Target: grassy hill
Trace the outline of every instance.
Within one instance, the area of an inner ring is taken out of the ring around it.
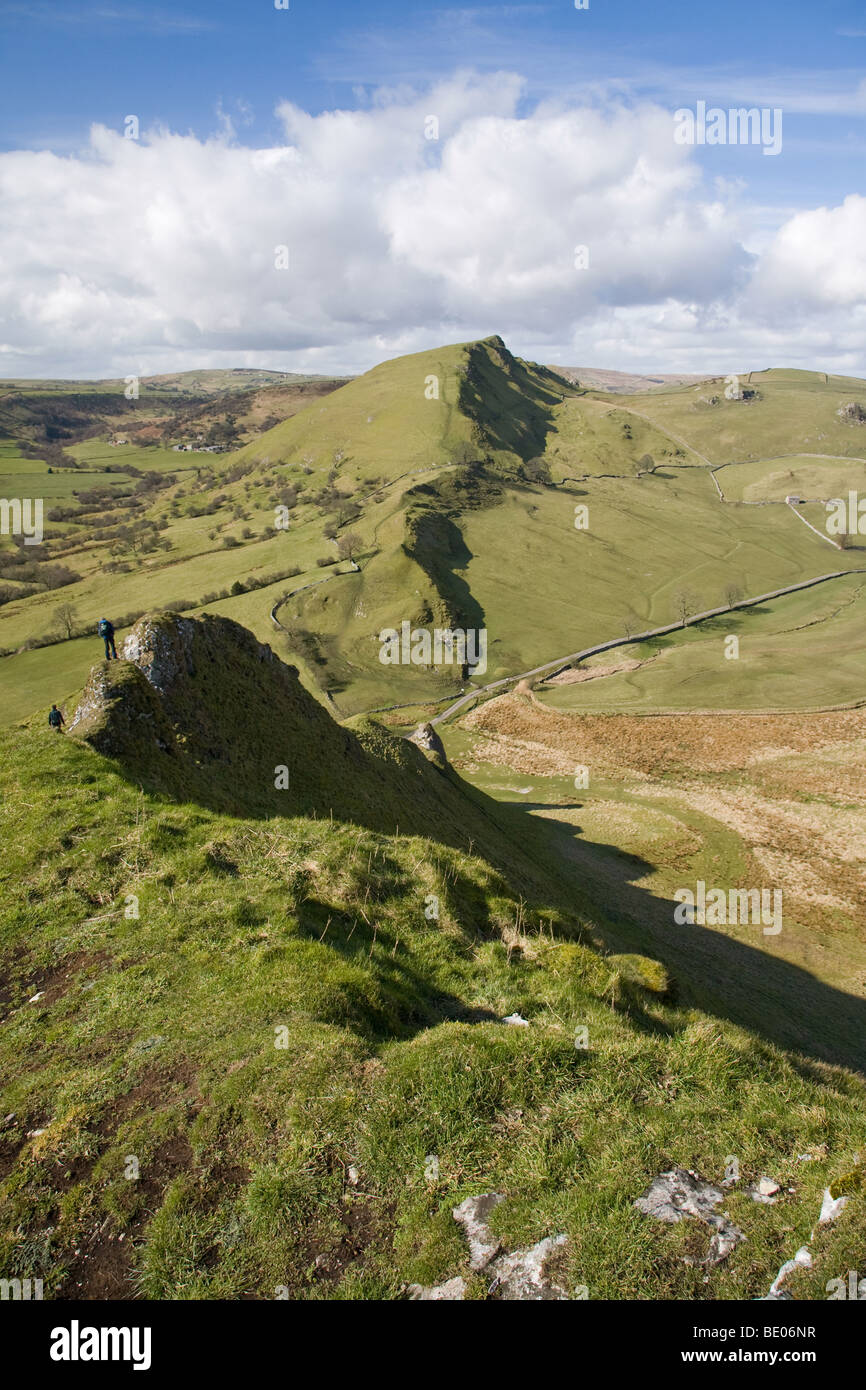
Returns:
[[[92,651],[84,638],[106,611],[124,632],[143,612],[163,607],[235,618],[291,657],[308,689],[344,717],[391,705],[431,706],[466,687],[466,673],[452,666],[382,665],[380,631],[401,626],[483,628],[488,634],[488,672],[474,683],[509,676],[629,631],[676,621],[684,604],[695,611],[721,603],[732,586],[744,595],[762,593],[837,569],[862,568],[862,547],[841,551],[802,523],[823,527],[823,501],[862,482],[862,428],[854,411],[863,383],[811,373],[766,372],[740,378],[745,398],[728,400],[721,380],[671,385],[630,396],[572,385],[549,369],[517,360],[498,337],[397,358],[336,389],[321,383],[248,391],[250,441],[231,454],[208,456],[92,440],[68,446],[89,475],[8,454],[0,459],[11,491],[44,497],[53,517],[37,557],[73,572],[60,591],[7,565],[9,544],[0,548],[0,683],[7,720],[22,718],[37,704],[66,695],[85,680]],[[803,633],[792,649],[791,679],[804,679],[799,703],[821,704],[821,667],[808,657],[828,607],[817,589],[800,601]],[[701,709],[719,704],[712,668],[701,665],[681,693]],[[845,661],[834,684],[831,700],[852,700],[862,692],[856,667]],[[193,431],[223,408],[218,397],[187,418]],[[798,514],[783,503],[790,490],[810,499]],[[341,540],[354,535],[353,561],[338,563]],[[68,603],[76,609],[68,642],[60,609]],[[276,508],[288,500],[288,530],[275,527]],[[752,609],[741,618],[744,634],[759,617]],[[266,429],[270,407],[283,418]]]
[[[501,817],[487,856],[507,862],[516,849],[506,850],[508,813],[479,797],[457,779],[448,765],[432,762],[412,744],[363,719],[349,729],[337,724],[302,686],[295,671],[243,627],[225,618],[206,615],[199,620],[168,613],[148,615],[133,628],[122,648],[127,660],[98,663],[92,670],[68,729],[114,762],[125,776],[154,794],[241,816],[301,815],[352,820],[379,831],[400,825],[407,833],[432,835],[462,848],[491,835],[490,816]],[[524,858],[523,873],[532,878],[531,859]]]
[[[857,385],[811,374],[763,373],[752,400],[726,401],[720,382],[667,388],[637,401],[574,389],[558,394],[555,377],[513,359],[498,339],[438,354],[423,354],[386,364],[333,395],[323,410],[305,413],[272,432],[273,445],[289,456],[331,460],[337,486],[361,496],[366,470],[382,459],[393,477],[418,460],[431,472],[401,493],[375,496],[356,521],[371,551],[361,569],[332,587],[307,589],[279,615],[290,628],[317,635],[316,665],[307,676],[331,692],[344,712],[438,696],[461,686],[452,673],[378,667],[377,633],[402,622],[487,627],[492,661],[486,679],[515,674],[562,653],[617,635],[633,618],[647,626],[673,621],[683,598],[699,609],[721,603],[730,586],[752,595],[839,568],[858,568],[858,550],[839,556],[784,507],[765,509],[722,504],[705,455],[705,416],[711,415],[715,448],[729,421],[739,417],[759,441],[755,452],[789,449],[793,457],[771,464],[775,483],[766,500],[780,501],[798,487],[806,497],[831,497],[844,485],[856,486],[863,465],[849,456],[857,444],[859,426],[835,414]],[[834,449],[847,457],[802,460],[803,436]],[[421,383],[433,377],[443,386],[439,401],[422,401]],[[575,530],[576,508],[589,509],[586,529]],[[457,425],[473,451],[474,457],[455,445]],[[858,695],[857,676],[844,686],[843,699]],[[692,696],[714,702],[698,679]],[[804,599],[820,613],[821,596]],[[362,412],[376,399],[382,412]],[[394,456],[398,438],[406,452]]]
[[[805,453],[860,458],[866,455],[866,425],[844,412],[846,406],[866,402],[866,384],[861,380],[813,372],[775,369],[743,373],[737,380],[740,399],[726,398],[724,382],[717,380],[641,396],[635,407],[658,427],[687,437],[690,444],[714,463],[799,456]]]
[[[805,1048],[793,1054],[738,1021],[738,984],[755,947],[703,937],[694,980],[603,946],[624,911],[642,915],[629,886],[590,912],[579,867],[560,857],[547,826],[466,786],[451,770],[368,724],[352,732],[330,721],[285,668],[232,623],[154,614],[135,628],[128,661],[94,668],[72,736],[53,735],[39,720],[1,735],[4,911],[0,928],[1,1276],[44,1278],[47,1298],[401,1298],[407,1284],[467,1276],[469,1298],[487,1297],[486,1281],[472,1274],[450,1210],[466,1195],[493,1189],[507,1195],[493,1222],[509,1249],[564,1232],[562,1280],[593,1298],[760,1298],[782,1262],[810,1237],[827,1183],[855,1198],[812,1245],[816,1265],[790,1282],[797,1298],[824,1298],[826,1281],[856,1267],[866,1230],[862,1193],[863,1080]],[[658,1172],[678,1163],[719,1182],[733,1153],[742,1172],[725,1205],[748,1238],[718,1267],[700,1266],[707,1239],[692,1222],[666,1228],[641,1217],[632,1204]],[[786,999],[835,1019],[851,1049],[842,997],[785,963],[763,957],[764,1020]],[[767,1172],[783,1186],[779,1205],[753,1203],[747,1186]],[[725,949],[724,989],[702,953]],[[273,786],[276,763],[293,773],[285,793]],[[501,1022],[517,1010],[528,1027]]]
[[[484,370],[482,362],[491,352],[500,353],[501,340],[495,337],[478,344],[461,344],[414,354],[385,362],[340,389],[325,403],[279,425],[241,453],[241,457],[280,458],[314,467],[334,468],[341,481],[357,484],[451,464],[458,458],[476,454],[476,422],[462,405],[474,395],[469,373],[474,362],[479,377]],[[521,410],[533,409],[516,386],[512,398]]]

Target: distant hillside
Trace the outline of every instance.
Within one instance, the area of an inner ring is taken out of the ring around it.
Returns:
[[[194,370],[143,376],[139,379],[141,388],[196,396],[231,391],[259,389],[264,386],[328,379],[320,374],[296,373],[250,368]],[[14,379],[0,380],[0,394],[15,393],[42,395],[48,393],[79,396],[87,394],[123,394],[127,387],[126,378],[57,379]]]
[[[811,372],[744,373],[738,395],[715,379],[627,394],[576,387],[545,367],[520,360],[495,336],[387,361],[350,382],[302,381],[198,398],[143,393],[135,413],[106,417],[102,437],[73,442],[81,422],[55,419],[60,444],[0,445],[6,496],[45,498],[47,532],[43,544],[20,556],[7,538],[0,547],[0,680],[6,719],[20,718],[48,696],[78,687],[88,671],[88,633],[105,610],[125,629],[148,610],[209,611],[241,622],[297,664],[303,684],[343,718],[387,706],[423,705],[429,714],[465,689],[469,673],[459,665],[382,664],[379,633],[402,626],[480,629],[489,635],[487,680],[505,678],[623,633],[673,622],[683,603],[697,612],[721,604],[731,586],[748,597],[863,562],[856,543],[843,552],[822,532],[823,500],[861,485],[866,384]],[[670,693],[672,705],[713,705],[708,675]],[[815,669],[805,675],[804,700],[822,703]],[[858,696],[846,666],[843,700]],[[799,513],[784,505],[792,492],[805,499]],[[45,398],[39,408],[67,410],[67,402]],[[82,396],[74,408],[92,423]]]
[[[660,387],[692,383],[715,378],[706,374],[637,374],[620,371],[591,368],[551,365],[550,370],[574,385],[616,394],[633,394],[654,390]]]
[[[221,416],[231,413],[250,429],[265,421],[270,424],[306,404],[306,393],[325,394],[346,380],[313,375],[262,371],[254,369],[219,369],[139,378],[130,397],[130,383],[123,379],[80,381],[0,381],[0,438],[54,449],[101,434],[133,434],[144,444],[173,433],[181,434],[185,425],[205,432]]]

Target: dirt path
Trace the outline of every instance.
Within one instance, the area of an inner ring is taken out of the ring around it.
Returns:
[[[803,516],[795,504],[786,503],[799,520],[817,535],[820,539],[829,544],[839,551],[842,547],[828,535],[823,533]]]
[[[659,424],[649,416],[633,407],[622,406],[618,408],[637,416],[652,426],[657,432],[667,436],[685,450],[699,459],[710,469],[719,466],[714,464],[692,445],[687,442],[683,437],[677,435],[667,427]]]

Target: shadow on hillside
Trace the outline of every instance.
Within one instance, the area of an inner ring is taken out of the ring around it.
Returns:
[[[581,872],[581,888],[609,923],[600,932],[611,949],[638,951],[658,958],[670,969],[679,986],[679,1002],[725,1019],[778,1046],[800,1052],[814,1061],[832,1063],[866,1074],[866,1001],[819,980],[805,968],[773,953],[775,938],[762,936],[760,924],[739,930],[754,931],[758,944],[753,946],[714,927],[677,925],[673,917],[677,902],[657,897],[636,882],[653,871],[653,865],[635,855],[624,854],[615,847],[579,839],[574,825],[544,816],[558,853]],[[685,875],[683,886],[694,886]]]
[[[583,808],[584,803],[575,802],[558,804],[550,802],[538,802],[524,801],[522,798],[505,804],[516,807],[524,811],[531,811],[548,812],[552,810],[564,810],[575,811]],[[546,814],[543,821],[547,824],[556,825],[563,829],[577,832],[581,829],[574,822],[561,820]]]
[[[673,902],[663,902],[639,886],[653,866],[577,837],[574,825],[557,818],[531,817],[525,804],[498,802],[462,780],[452,768],[436,768],[414,744],[401,742],[374,725],[357,734],[340,725],[303,689],[294,671],[275,661],[250,633],[225,619],[204,619],[191,633],[174,614],[152,622],[164,646],[178,646],[176,680],[164,697],[129,660],[95,666],[85,724],[76,737],[62,740],[54,756],[76,777],[87,770],[78,761],[77,736],[92,744],[127,782],[174,802],[192,803],[226,814],[263,819],[305,816],[328,822],[350,823],[386,835],[416,835],[482,858],[502,876],[503,883],[484,882],[484,892],[521,894],[535,907],[556,906],[578,918],[588,898],[611,927],[602,926],[612,945],[656,955],[672,970],[687,1002],[728,1019],[777,1044],[822,1060],[866,1071],[866,1002],[820,982],[804,968],[773,955],[774,938],[762,938],[754,946],[707,927],[675,927]],[[487,910],[465,894],[468,930],[484,927]],[[231,873],[228,859],[221,868],[211,847],[212,868]]]
[[[555,411],[566,395],[571,394],[571,386],[548,368],[533,363],[531,371],[527,364],[511,355],[500,338],[473,345],[468,355],[466,372],[461,381],[459,393],[459,407],[474,423],[479,436],[487,448],[512,452],[525,462],[544,452],[548,436],[555,427]]]
[[[462,574],[474,557],[466,542],[462,531],[450,516],[434,512],[418,512],[413,521],[412,540],[403,547],[427,575],[434,587],[445,601],[457,625],[468,631],[482,631],[485,627],[484,611]]]
[[[470,1023],[496,1022],[500,1017],[490,1008],[469,1006],[456,994],[431,988],[431,979],[413,964],[413,956],[400,949],[400,937],[390,928],[381,928],[374,913],[351,912],[313,897],[307,897],[299,908],[300,932],[305,938],[326,946],[351,962],[367,958],[375,961],[377,979],[385,993],[392,1013],[391,1019],[383,1013],[371,1020],[378,1037],[409,1036],[446,1021]],[[469,954],[475,944],[493,931],[485,905],[483,912],[470,929],[463,929],[464,940],[456,939],[455,946]],[[406,877],[397,864],[391,861],[392,878],[389,891],[407,887]],[[453,887],[462,895],[469,889],[473,910],[479,889],[468,881],[457,880]],[[439,930],[437,923],[431,920],[428,927],[432,934]]]

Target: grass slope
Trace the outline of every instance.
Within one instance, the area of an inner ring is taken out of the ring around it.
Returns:
[[[628,645],[582,663],[578,670],[597,677],[569,683],[554,682],[536,689],[537,698],[550,707],[577,712],[644,713],[700,708],[725,710],[774,709],[808,709],[866,698],[866,657],[860,637],[866,620],[866,575],[851,575],[753,607],[721,616],[661,638]],[[732,635],[739,640],[735,650],[727,642]]]
[[[467,1254],[449,1213],[462,1196],[492,1188],[508,1194],[493,1223],[511,1246],[561,1231],[569,1236],[563,1279],[595,1298],[748,1298],[763,1295],[781,1262],[810,1236],[826,1182],[847,1180],[856,1199],[814,1245],[815,1268],[792,1284],[799,1297],[823,1297],[825,1281],[856,1266],[866,1227],[855,1154],[862,1147],[863,1083],[843,1070],[789,1056],[732,1024],[674,1000],[664,973],[591,950],[581,918],[536,895],[515,854],[505,876],[473,852],[428,836],[376,832],[351,819],[232,815],[142,789],[137,774],[78,741],[37,728],[0,735],[2,750],[2,1084],[0,1274],[45,1279],[47,1297],[396,1299],[408,1280],[429,1282],[467,1271]],[[676,1162],[719,1180],[733,1152],[743,1175],[726,1204],[749,1238],[716,1270],[690,1266],[681,1257],[703,1255],[708,1237],[690,1223],[660,1228],[631,1205],[656,1173]],[[743,1188],[764,1171],[780,1180],[786,1195],[775,1208],[756,1205]],[[308,748],[324,776],[346,784],[332,743]],[[518,1009],[529,1028],[507,1027],[497,1020]],[[485,1285],[470,1277],[470,1297],[484,1298]],[[494,849],[499,831],[491,823],[484,846]]]
[[[728,399],[722,382],[702,383],[639,396],[632,407],[661,429],[686,437],[690,445],[717,464],[743,460],[769,459],[812,453],[859,458],[866,456],[866,426],[839,413],[848,403],[866,403],[866,384],[862,380],[802,371],[777,369],[743,374],[739,379],[740,393],[755,392],[753,399]]]

